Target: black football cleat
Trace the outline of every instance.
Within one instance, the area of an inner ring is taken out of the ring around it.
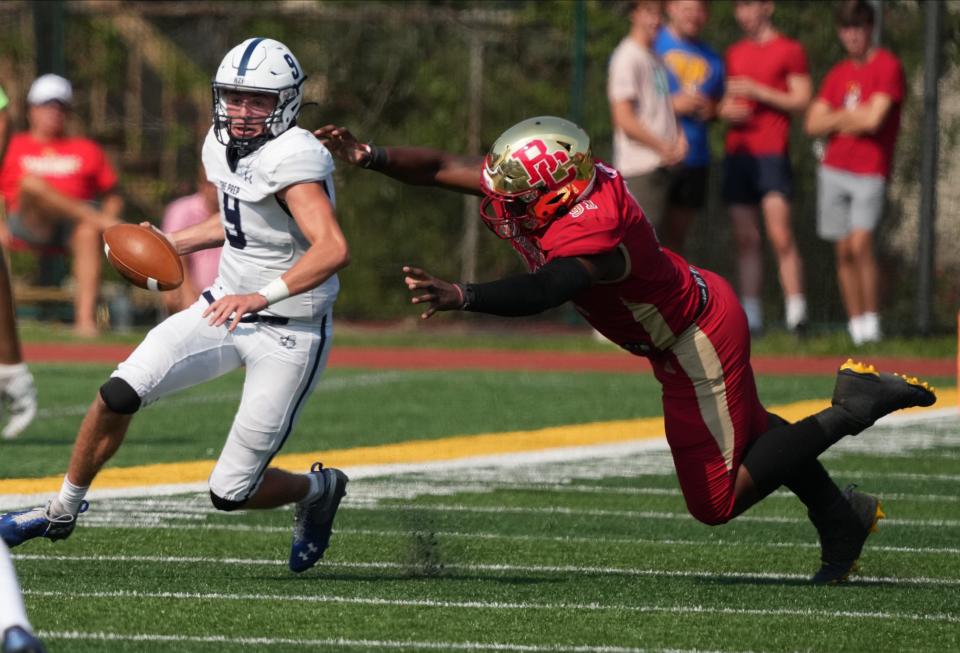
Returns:
[[[936,402],[935,388],[915,377],[904,375],[878,372],[874,366],[848,359],[839,369],[832,400],[832,405],[843,410],[850,418],[851,423],[856,424],[857,430],[850,434],[855,435],[870,426],[878,419],[897,410],[917,406],[930,406]]]
[[[821,545],[821,567],[811,579],[813,584],[838,584],[846,582],[851,574],[859,570],[858,560],[867,537],[878,530],[878,522],[885,517],[880,501],[876,497],[855,491],[855,485],[850,485],[843,492],[841,497],[829,508],[819,512],[808,511],[808,515],[818,532]]]

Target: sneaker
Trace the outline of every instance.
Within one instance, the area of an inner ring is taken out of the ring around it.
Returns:
[[[350,479],[342,471],[332,468],[323,468],[321,463],[314,463],[311,469],[311,473],[317,474],[324,485],[324,492],[309,504],[298,504],[295,514],[293,535],[289,567],[294,572],[302,572],[314,566],[323,556],[328,547],[335,515],[341,501],[346,492],[346,486]]]
[[[915,377],[896,374],[878,372],[874,366],[848,359],[839,369],[832,401],[833,406],[843,409],[860,428],[857,433],[869,427],[878,419],[896,410],[917,406],[929,406],[936,402],[935,388]]]
[[[16,438],[33,420],[37,412],[37,394],[32,375],[25,367],[23,372],[7,380],[5,384],[0,391],[0,397],[9,414],[9,418],[2,431],[2,438],[7,439]]]
[[[19,626],[12,626],[4,632],[2,649],[2,653],[45,653],[46,650],[43,645],[35,636]]]
[[[40,537],[44,537],[51,540],[59,540],[67,538],[75,528],[77,515],[62,515],[52,518],[48,517],[48,511],[51,501],[45,506],[40,506],[29,510],[6,513],[0,516],[0,536],[9,547],[14,547],[28,540]],[[86,512],[89,505],[87,501],[82,501],[78,515]]]
[[[859,570],[858,560],[867,537],[878,530],[877,525],[880,519],[886,518],[880,502],[876,497],[854,491],[855,485],[850,485],[843,491],[842,496],[834,505],[818,514],[809,510],[808,515],[817,530],[821,544],[821,567],[811,580],[814,584],[839,584],[847,581],[850,574]]]

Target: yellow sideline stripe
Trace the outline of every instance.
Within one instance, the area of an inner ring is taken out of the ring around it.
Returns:
[[[281,455],[274,459],[275,465],[288,469],[308,469],[313,462],[321,460],[328,465],[347,468],[364,465],[417,463],[568,447],[583,446],[662,438],[664,430],[662,417],[657,417],[562,426],[523,431],[457,436],[432,440],[416,440],[393,444]],[[95,489],[119,488],[200,482],[208,478],[215,461],[203,460],[104,469],[96,478]],[[0,494],[31,494],[59,491],[63,476],[0,480]],[[796,421],[828,406],[828,399],[802,401],[773,407],[771,411],[790,421]],[[957,404],[957,390],[952,388],[938,392],[937,407]]]

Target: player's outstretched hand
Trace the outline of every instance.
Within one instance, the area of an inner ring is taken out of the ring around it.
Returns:
[[[458,310],[464,306],[464,297],[462,289],[457,285],[440,279],[433,276],[421,269],[405,265],[402,269],[404,276],[404,282],[413,295],[411,303],[416,304],[429,303],[428,307],[421,315],[421,319],[427,319],[438,311]]]
[[[227,295],[210,304],[203,313],[203,317],[209,317],[209,325],[214,326],[219,326],[229,321],[228,331],[232,331],[236,329],[243,315],[260,311],[267,307],[268,303],[266,297],[258,293],[239,295]]]
[[[334,125],[327,125],[312,132],[336,158],[353,165],[360,165],[369,155],[369,151],[347,128]]]

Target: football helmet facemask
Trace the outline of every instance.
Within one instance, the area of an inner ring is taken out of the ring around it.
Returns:
[[[525,120],[508,129],[496,140],[485,159],[482,176],[482,188],[486,196],[481,202],[481,217],[489,228],[501,238],[510,239],[535,232],[566,213],[590,191],[595,178],[595,169],[588,134],[577,125],[560,117],[542,116]]]
[[[236,160],[250,154],[269,140],[278,136],[294,125],[303,103],[303,84],[306,77],[293,53],[283,44],[270,38],[250,38],[230,50],[222,61],[212,82],[214,131],[219,142],[228,146],[228,152]],[[270,115],[254,117],[229,117],[224,91],[233,91],[271,95],[276,97],[276,103]],[[231,126],[238,127],[238,122],[247,127],[262,125],[262,129],[245,131],[256,131],[256,135],[248,138],[238,137],[233,134]]]

